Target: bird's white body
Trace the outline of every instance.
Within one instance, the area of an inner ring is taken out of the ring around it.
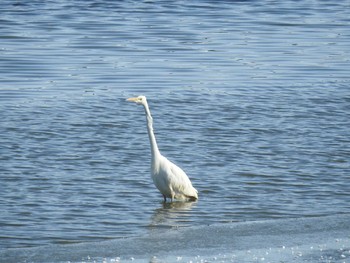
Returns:
[[[146,97],[142,96],[137,97],[128,99],[128,101],[132,101],[144,106],[147,122],[147,127],[151,148],[152,159],[151,164],[151,173],[153,181],[155,185],[164,197],[164,201],[166,201],[166,198],[175,199],[189,200],[193,201],[198,199],[198,194],[197,190],[193,187],[190,180],[184,171],[166,158],[162,156],[158,148],[153,130],[153,120],[151,116]]]
[[[183,170],[170,161],[164,156],[160,155],[156,161],[152,162],[152,166],[151,171],[152,178],[155,185],[158,189],[166,198],[177,199],[182,199],[184,200],[189,199],[193,200],[198,199],[197,191],[192,185],[191,181]]]

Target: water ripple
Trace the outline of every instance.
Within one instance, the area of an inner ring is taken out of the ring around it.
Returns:
[[[83,242],[135,236],[141,233],[198,225],[279,218],[318,216],[349,212],[349,126],[350,114],[348,9],[344,1],[315,3],[286,1],[281,3],[234,1],[138,1],[85,1],[35,2],[16,3],[4,0],[1,6],[0,52],[1,56],[0,110],[1,114],[0,133],[1,226],[0,248],[11,248]],[[142,108],[124,102],[128,96],[147,94],[153,116],[156,134],[161,152],[185,170],[199,191],[200,200],[195,203],[161,204],[162,198],[153,185],[150,176],[150,150]]]

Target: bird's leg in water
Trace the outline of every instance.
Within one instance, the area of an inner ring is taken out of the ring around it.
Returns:
[[[166,197],[167,196],[163,195],[164,201],[165,204],[166,202]]]

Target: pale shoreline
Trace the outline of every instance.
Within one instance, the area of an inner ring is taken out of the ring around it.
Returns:
[[[151,231],[146,235],[140,237],[120,239],[100,242],[69,245],[56,245],[34,248],[0,250],[0,262],[43,262],[47,263],[70,262],[197,262],[323,262],[327,261],[334,262],[350,262],[350,214],[330,216],[293,219],[283,219],[249,222],[220,224],[208,226],[183,228],[164,231]]]

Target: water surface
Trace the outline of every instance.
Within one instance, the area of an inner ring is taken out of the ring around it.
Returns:
[[[0,249],[17,248],[104,240],[136,236],[154,231],[220,223],[323,216],[349,213],[350,195],[350,138],[350,64],[349,1],[280,2],[266,1],[194,1],[45,1],[3,1],[1,6],[0,49],[0,201]],[[139,94],[147,95],[153,116],[156,135],[161,152],[184,169],[199,192],[199,202],[162,204],[162,198],[153,185],[150,176],[150,152],[143,109],[124,100]]]

